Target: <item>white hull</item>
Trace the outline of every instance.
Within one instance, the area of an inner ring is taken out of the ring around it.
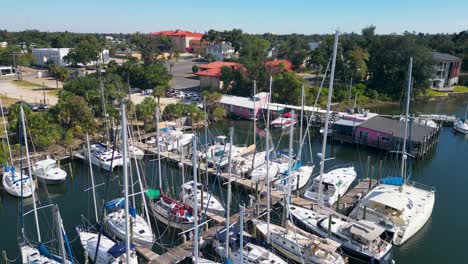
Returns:
[[[202,193],[200,189],[201,185],[197,189],[197,198],[198,206],[203,212],[205,209],[209,212],[222,216],[225,214],[225,209],[221,203],[216,197],[211,194],[207,192],[203,192],[203,208],[202,205]],[[182,185],[182,190],[181,199],[184,203],[193,208],[195,204],[193,182],[194,181],[190,181]]]
[[[11,172],[6,172],[3,176],[2,182],[5,189],[9,194],[17,197],[21,197],[21,188],[23,189],[22,191],[23,197],[28,197],[32,195],[32,193],[35,189],[35,183],[29,177],[24,174],[23,175],[23,187],[21,187],[21,180],[20,182],[21,175],[18,171],[14,173],[14,178],[11,178],[12,174]]]
[[[396,245],[402,245],[418,232],[426,223],[429,219],[432,213],[435,201],[435,192],[426,188],[420,188],[412,185],[404,184],[401,193],[398,186],[384,184],[380,184],[373,189],[364,197],[356,208],[351,212],[350,217],[360,220],[364,217],[364,205],[366,205],[366,216],[365,220],[370,221],[385,228],[388,231],[394,233],[393,242]],[[384,227],[381,223],[387,223]],[[387,210],[384,210],[385,206],[387,206]]]
[[[38,181],[48,184],[58,184],[63,183],[66,179],[67,175],[66,171],[65,171],[58,166],[56,160],[48,158],[37,162],[33,165],[32,174],[37,177]]]
[[[115,150],[113,154],[112,152],[114,151],[110,150],[106,150],[108,149],[102,145],[98,144],[95,144],[91,145],[91,160],[92,164],[101,168],[108,171],[112,171],[116,166],[123,166],[123,158],[121,154],[118,150]]]
[[[132,241],[136,244],[151,248],[155,242],[155,238],[152,233],[151,228],[141,216],[136,215],[136,219],[129,215],[129,220],[131,220],[133,225],[131,228],[133,232]],[[106,217],[106,224],[109,228],[112,233],[122,240],[125,240],[125,213],[124,209],[120,209],[120,210],[109,213]]]
[[[194,224],[193,221],[182,222],[174,221],[167,210],[158,204],[159,203],[152,202],[151,205],[151,210],[153,214],[157,219],[159,221],[167,226],[182,230],[183,231],[193,228]]]
[[[21,255],[23,264],[60,264],[63,262],[59,262],[41,255],[38,249],[34,247],[32,247],[28,245],[24,245],[20,246]],[[72,263],[68,260],[66,260],[65,263]],[[53,256],[60,257],[56,255],[55,255]]]
[[[332,205],[338,201],[338,196],[342,197],[348,190],[354,180],[358,176],[353,166],[341,168],[334,169],[324,174],[323,173],[322,188],[322,194],[323,204],[328,207]],[[314,182],[311,187],[308,188],[304,194],[304,198],[317,202],[319,201],[319,193],[320,176],[317,176],[314,180]]]
[[[78,227],[77,230],[80,238],[81,244],[87,253],[88,257],[93,263],[98,264],[115,264],[126,263],[126,255],[125,253],[120,256],[116,258],[107,252],[109,249],[116,245],[116,243],[104,235],[101,235],[98,253],[97,257],[97,261],[94,259],[97,245],[98,234],[93,232],[80,231]],[[136,252],[133,249],[130,254],[130,259],[129,263],[134,264],[138,263]]]
[[[300,190],[305,187],[310,179],[311,176],[314,168],[314,166],[302,166],[296,170],[292,171],[290,174],[290,189],[291,191],[295,191]],[[279,179],[277,183],[275,183],[276,186],[279,190],[284,192],[285,183],[282,182],[287,180],[285,179]]]
[[[457,121],[454,126],[454,130],[456,130],[456,131],[464,134],[468,134],[468,125],[465,123],[459,123],[462,121]]]

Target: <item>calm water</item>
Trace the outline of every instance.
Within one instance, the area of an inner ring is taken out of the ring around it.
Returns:
[[[468,227],[464,220],[468,217],[465,194],[468,183],[468,137],[458,134],[454,134],[451,128],[446,127],[441,130],[439,145],[425,160],[412,162],[413,179],[437,188],[436,202],[432,217],[421,232],[403,246],[395,249],[395,259],[397,263],[442,263],[465,262],[468,257],[468,253],[461,248],[468,243]],[[81,223],[83,215],[92,222],[93,216],[91,193],[83,191],[90,186],[88,166],[78,160],[62,165],[72,175],[63,186],[50,186],[46,189],[42,186],[39,191],[42,204],[54,203],[58,204],[75,256],[79,261],[83,260],[82,250],[74,228]],[[327,163],[327,167],[348,163],[354,163],[358,171],[359,177],[364,177],[367,156],[371,156],[371,165],[375,165],[374,178],[378,175],[378,161],[383,160],[382,176],[396,175],[400,169],[392,154],[357,147],[352,145],[334,143],[328,146],[329,155],[337,158]],[[0,249],[6,251],[9,259],[19,259],[19,252],[17,244],[19,201],[2,190],[0,213]],[[228,134],[229,125],[235,127],[235,144],[248,144],[253,143],[253,126],[251,122],[243,121],[228,121],[214,125],[209,132],[210,139],[219,134]],[[415,106],[413,112],[440,113],[463,115],[466,102],[461,101],[455,102],[439,102]],[[176,164],[163,162],[163,189],[172,195],[178,195],[179,187],[182,181],[180,170]],[[122,182],[118,170],[114,176],[94,168],[97,184],[110,180],[108,200],[122,195]],[[160,251],[180,242],[176,232],[171,232],[161,225],[153,225],[153,229],[162,246],[155,246],[155,251]],[[42,241],[49,242],[54,231],[49,211],[45,210],[40,213]],[[156,164],[153,157],[148,157],[143,168],[149,186],[157,187]],[[240,190],[233,188],[233,211],[236,212],[239,204],[248,203],[247,195]],[[26,236],[33,241],[37,241],[32,215],[28,215],[25,220]],[[226,188],[211,178],[209,183],[218,197],[226,201]],[[273,135],[278,148],[287,148],[289,135],[282,135],[276,130]],[[316,153],[311,156],[308,145],[303,151],[303,160],[313,162],[318,166]],[[311,133],[312,153],[320,151],[320,137]],[[401,113],[397,107],[378,109],[382,113]],[[105,186],[98,187],[100,204],[104,198]],[[192,179],[191,170],[185,170],[185,179]],[[26,211],[31,209],[31,201],[25,200]],[[263,144],[263,136],[261,132],[258,139],[259,145]],[[204,134],[201,130],[200,139],[204,143]],[[136,177],[135,167],[132,174]],[[209,250],[206,255],[214,254]],[[139,191],[136,185],[135,191]],[[136,204],[140,203],[138,198]]]

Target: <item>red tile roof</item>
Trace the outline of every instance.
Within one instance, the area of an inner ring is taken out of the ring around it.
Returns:
[[[284,70],[288,72],[292,71],[292,64],[290,61],[283,59],[281,60],[269,61],[265,62],[265,66],[270,67],[271,67],[276,70],[281,65],[279,64],[283,64],[284,68]]]
[[[165,31],[153,32],[148,35],[154,36],[163,35],[164,35],[172,37],[190,37],[200,39],[202,38],[204,34],[195,32],[180,30],[167,30]]]
[[[198,65],[198,68],[201,70],[195,74],[199,76],[222,77],[221,76],[221,68],[227,66],[225,67],[229,67],[238,68],[242,66],[241,64],[233,62],[226,62],[216,61],[218,62],[214,62],[206,64]]]

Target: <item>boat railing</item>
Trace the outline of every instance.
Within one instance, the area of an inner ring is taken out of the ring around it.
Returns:
[[[375,216],[386,222],[391,222],[389,223],[393,226],[400,226],[393,220],[393,216],[392,215],[388,213],[384,213],[380,211],[370,208],[366,208],[366,216],[367,214]],[[387,225],[387,223],[384,224]]]
[[[411,181],[407,182],[408,185],[422,189],[427,191],[434,192],[436,191],[436,188],[432,186],[426,185],[425,184],[414,181]]]

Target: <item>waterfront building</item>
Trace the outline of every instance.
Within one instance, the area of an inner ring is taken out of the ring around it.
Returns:
[[[257,116],[261,114],[265,106],[268,99],[268,93],[264,92],[261,92],[252,97],[243,97],[231,95],[223,95],[219,103],[226,109],[227,113],[231,114],[231,115],[247,119],[252,119]]]
[[[200,84],[200,88],[209,88],[222,89],[223,85],[221,79],[221,67],[230,67],[233,69],[237,69],[244,66],[240,65],[242,64],[231,62],[213,62],[211,63],[198,65],[199,71],[195,75],[199,76]]]
[[[68,66],[71,64],[63,58],[70,52],[71,48],[33,48],[32,53],[36,60],[36,64],[43,67],[47,66],[52,61],[54,65],[61,66]],[[104,50],[98,54],[99,63],[107,64],[110,59],[109,50]],[[90,65],[96,65],[96,61],[87,64]]]
[[[455,56],[446,53],[432,52],[432,57],[436,64],[435,64],[432,78],[430,80],[430,87],[435,90],[444,91],[453,91],[453,86],[458,84],[461,67],[461,59]]]

